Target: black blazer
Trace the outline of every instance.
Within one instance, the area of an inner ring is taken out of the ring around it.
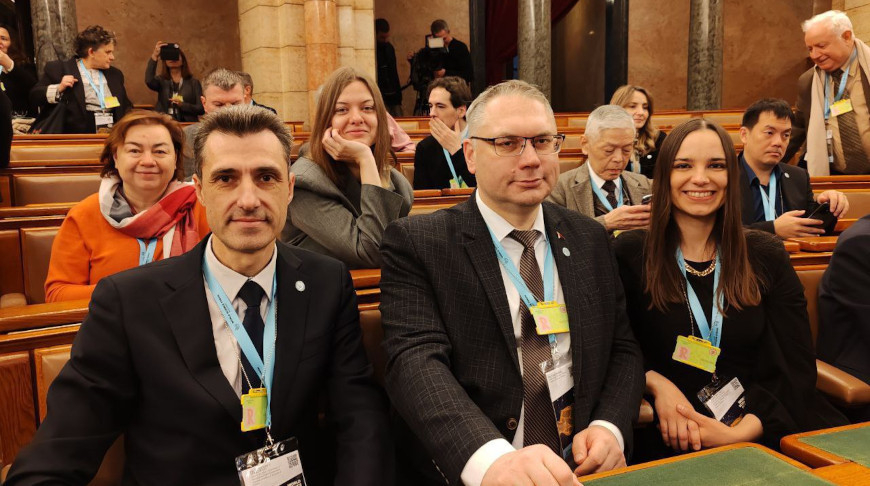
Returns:
[[[387,353],[386,385],[393,404],[417,439],[404,443],[402,449],[421,468],[434,462],[451,484],[460,484],[460,473],[472,454],[486,442],[498,438],[513,439],[522,408],[523,386],[513,325],[503,281],[488,228],[472,195],[469,200],[445,211],[396,220],[387,227],[381,246],[383,261],[381,282],[384,347]],[[574,381],[574,430],[579,433],[594,419],[610,421],[621,430],[628,455],[632,445],[632,424],[637,418],[644,382],[640,350],[632,334],[626,312],[623,291],[608,235],[600,224],[573,211],[544,202],[544,217],[569,315]],[[418,438],[423,448],[414,450]]]
[[[41,110],[37,121],[45,117],[58,105],[48,103],[46,96],[48,85],[58,84],[65,75],[73,75],[77,80],[72,89],[73,97],[67,105],[64,129],[63,133],[95,133],[96,129],[94,115],[86,110],[83,81],[77,65],[77,57],[64,61],[51,61],[46,64],[43,75],[30,92],[31,103]],[[115,124],[133,107],[127,96],[124,84],[124,75],[119,69],[112,67],[103,71],[111,94],[119,99],[120,105],[112,110]]]
[[[442,189],[451,187],[449,183],[453,176],[447,164],[442,147],[434,137],[430,135],[419,142],[416,147],[414,159],[414,176],[413,186],[415,190],[426,189]],[[468,171],[463,149],[461,147],[451,158],[457,175],[462,177],[469,187],[476,186],[476,177]]]
[[[0,76],[0,80],[3,84],[6,94],[9,98],[12,104],[12,110],[17,113],[25,113],[30,117],[35,117],[37,113],[35,106],[31,104],[29,95],[30,91],[37,81],[36,67],[31,63],[19,62],[15,62],[12,72],[8,72],[4,71]]]
[[[100,280],[91,299],[89,314],[73,343],[71,358],[48,390],[48,413],[31,444],[18,454],[6,485],[25,485],[53,482],[85,485],[97,469],[106,450],[120,433],[125,435],[126,458],[124,484],[158,485],[239,485],[234,457],[264,445],[263,431],[240,432],[241,404],[219,366],[201,267],[206,240],[184,255],[126,271]],[[372,371],[362,346],[355,294],[347,267],[336,260],[278,243],[278,326],[273,398],[273,437],[279,441],[295,435],[299,440],[301,460],[309,484],[389,485],[385,472],[392,469],[384,401],[371,376]],[[319,426],[318,412],[324,397],[328,402],[326,416],[338,442],[332,442]]]
[[[804,216],[811,214],[819,205],[815,201],[808,173],[805,169],[780,162],[778,165],[783,173],[780,180],[783,211],[806,210]],[[742,162],[738,161],[740,169],[740,184],[742,200],[742,222],[744,226],[775,234],[774,221],[756,221],[754,196],[751,191],[749,179]],[[831,231],[834,226],[830,226],[826,231]],[[832,224],[836,226],[836,218]]]
[[[174,118],[181,122],[197,122],[199,116],[205,114],[201,99],[202,89],[200,81],[195,78],[191,77],[183,80],[179,93],[184,101],[177,106],[178,115]],[[157,62],[149,58],[145,73],[145,82],[147,87],[158,94],[154,110],[163,113],[168,113],[172,94],[172,80],[156,76]]]
[[[255,106],[268,110],[277,115],[277,111],[273,108],[268,106],[257,103],[256,101],[252,99],[252,105]]]
[[[816,349],[819,358],[865,381],[870,384],[870,317],[870,305],[867,300],[870,295],[870,215],[865,215],[839,236],[834,252],[819,287],[819,329]]]

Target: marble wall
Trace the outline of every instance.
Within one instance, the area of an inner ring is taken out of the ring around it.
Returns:
[[[152,104],[156,101],[156,93],[148,89],[143,82],[146,64],[158,40],[179,43],[184,51],[196,77],[201,78],[214,67],[225,67],[231,69],[241,69],[238,10],[235,1],[191,0],[150,0],[146,2],[130,0],[118,0],[110,2],[99,0],[75,0],[79,31],[90,25],[97,24],[115,32],[118,38],[115,66],[124,71],[127,94],[133,102]],[[255,82],[266,83],[255,76]]]
[[[391,41],[396,51],[399,79],[404,84],[408,82],[410,67],[406,59],[408,53],[417,51],[424,46],[424,37],[430,33],[430,25],[433,20],[441,18],[447,21],[454,37],[467,44],[472,52],[477,48],[485,49],[485,46],[475,46],[470,44],[469,21],[469,0],[445,0],[437,2],[421,2],[414,0],[374,0],[374,18],[384,17],[391,25]],[[416,93],[410,86],[403,93],[403,108],[406,115],[412,115]],[[484,76],[484,73],[475,73],[476,76]]]

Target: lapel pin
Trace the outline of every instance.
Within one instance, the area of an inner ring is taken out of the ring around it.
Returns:
[[[295,286],[296,290],[300,292],[302,292],[304,291],[306,287],[303,281],[296,281]]]
[[[785,178],[789,178],[790,177],[788,173],[784,173]]]
[[[569,249],[567,247],[563,247],[562,251],[565,256],[568,257],[569,257],[571,253]]]

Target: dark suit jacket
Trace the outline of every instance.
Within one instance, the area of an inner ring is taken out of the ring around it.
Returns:
[[[15,113],[24,113],[29,117],[36,117],[36,109],[30,102],[29,94],[32,87],[36,84],[37,80],[36,68],[32,63],[16,61],[11,73],[4,71],[0,76],[0,81],[4,86],[6,94],[12,103],[12,108]]]
[[[833,255],[821,281],[819,289],[819,329],[816,347],[819,358],[865,381],[870,384],[870,292],[870,215],[865,215],[839,236]]]
[[[780,189],[782,198],[783,211],[806,210],[804,217],[809,215],[820,205],[815,202],[813,191],[811,187],[808,173],[805,169],[780,162],[778,165],[782,172]],[[742,222],[744,226],[775,234],[774,221],[756,221],[754,196],[751,192],[749,178],[741,161],[740,164],[740,184],[742,200]],[[832,224],[836,226],[836,218]],[[833,225],[831,228],[826,230],[832,231]]]
[[[451,187],[449,183],[453,176],[447,164],[442,147],[434,137],[430,135],[419,142],[416,147],[414,158],[414,178],[413,185],[415,190],[426,189],[442,189]],[[463,149],[461,148],[456,153],[451,155],[451,159],[458,176],[461,176],[469,187],[476,186],[476,177],[468,171]]]
[[[268,110],[277,115],[277,111],[273,108],[268,106],[257,103],[256,101],[252,99],[252,103],[254,107],[255,106]]]
[[[444,58],[443,68],[445,69],[445,76],[457,76],[466,80],[469,84],[473,82],[474,75],[473,70],[473,66],[469,50],[466,44],[454,38],[447,46],[448,52]]]
[[[86,106],[83,81],[77,65],[77,59],[73,58],[65,61],[51,61],[46,64],[43,75],[30,92],[31,103],[41,109],[37,121],[45,117],[55,108],[60,105],[47,103],[46,92],[49,85],[58,84],[65,75],[73,75],[77,80],[72,89],[73,98],[66,105],[64,133],[95,133],[96,129],[94,115],[86,110]],[[112,67],[103,71],[111,94],[119,99],[120,105],[112,110],[115,124],[133,107],[127,96],[124,84],[124,75],[119,69]]]
[[[393,404],[424,447],[424,464],[430,457],[451,484],[460,484],[460,474],[471,455],[486,442],[500,437],[512,441],[523,404],[523,387],[512,320],[501,274],[489,231],[472,196],[468,201],[446,210],[399,220],[388,226],[382,244],[382,312],[387,356],[386,385]],[[607,420],[617,426],[624,436],[627,454],[632,442],[632,422],[636,419],[644,383],[641,354],[631,331],[625,309],[624,295],[608,235],[597,222],[545,201],[544,217],[569,315],[575,389],[574,426],[576,433],[586,428],[593,419]],[[414,448],[410,442],[402,450]]]
[[[183,98],[183,102],[178,104],[176,119],[182,122],[197,122],[199,116],[204,114],[204,109],[201,101],[202,89],[200,81],[192,77],[183,79],[179,93]],[[156,76],[157,62],[149,58],[145,73],[145,82],[149,89],[158,93],[158,96],[154,110],[163,113],[168,113],[172,94],[172,80]],[[192,139],[187,141],[192,144]]]
[[[6,485],[54,483],[86,484],[97,469],[106,450],[120,433],[125,434],[126,459],[124,484],[157,485],[239,485],[234,457],[265,445],[263,431],[240,432],[241,404],[219,366],[200,264],[206,247],[205,240],[187,254],[129,270],[101,280],[93,293],[88,316],[74,341],[70,360],[53,383],[48,394],[48,414],[31,444],[17,456]],[[371,367],[363,350],[355,295],[347,268],[338,261],[278,243],[278,313],[276,359],[272,401],[273,421],[272,435],[277,441],[293,436],[299,439],[301,460],[309,484],[381,485],[390,482],[383,474],[391,468],[385,406],[371,376]],[[337,435],[337,446],[318,427],[319,396],[328,398],[327,416]],[[295,289],[299,281],[305,284],[304,292]]]

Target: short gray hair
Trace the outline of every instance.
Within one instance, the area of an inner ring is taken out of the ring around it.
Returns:
[[[591,112],[586,123],[584,134],[588,140],[593,140],[598,138],[602,131],[610,129],[621,129],[628,130],[636,134],[636,129],[632,118],[623,107],[616,105],[602,105]]]
[[[832,33],[840,37],[844,32],[853,30],[852,22],[844,12],[837,10],[830,10],[816,15],[802,23],[802,31],[805,32],[816,25],[823,23],[828,23]]]
[[[518,80],[510,80],[489,87],[475,99],[468,109],[466,115],[466,119],[470,135],[477,135],[478,131],[484,124],[484,114],[486,105],[491,101],[496,98],[504,96],[518,96],[539,102],[543,104],[549,116],[555,121],[553,110],[546,96],[535,86],[524,81]]]
[[[254,85],[253,80],[250,74],[246,72],[242,71],[237,71],[238,75],[242,78],[242,81],[243,87],[251,87],[252,91]]]
[[[216,132],[239,137],[255,134],[266,131],[273,133],[281,143],[289,170],[293,138],[289,129],[279,117],[270,111],[258,107],[247,105],[233,105],[211,113],[203,117],[196,132],[193,143],[194,151],[194,172],[201,180],[204,157],[204,147],[210,134]]]
[[[216,68],[206,75],[202,82],[202,88],[203,94],[209,87],[214,86],[224,91],[230,91],[237,85],[244,86],[244,80],[237,72],[223,68]]]

